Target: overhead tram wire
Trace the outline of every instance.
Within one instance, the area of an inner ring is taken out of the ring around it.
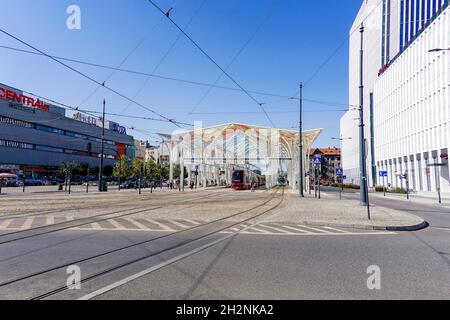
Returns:
[[[358,27],[348,34],[348,35],[345,39],[332,53],[316,70],[310,78],[305,82],[304,87],[310,84],[318,75],[323,69],[339,52],[350,39],[350,38],[357,30],[359,33],[359,27]],[[366,22],[372,14],[374,14],[378,7],[382,4],[383,0],[380,0],[375,7],[362,21],[362,23]],[[297,98],[300,93],[299,89],[293,96]]]
[[[120,72],[138,75],[141,76],[157,78],[162,80],[173,81],[193,85],[207,87],[211,87],[219,89],[241,92],[241,89],[233,87],[224,86],[184,79],[163,76],[134,70],[118,68],[74,59],[57,56],[51,56],[56,59],[62,60],[92,67],[113,70]],[[268,102],[265,104],[269,105],[288,100],[294,100],[299,101],[298,97],[260,91],[254,90],[249,90],[248,92],[259,95],[277,98],[281,98],[274,101]],[[17,48],[1,45],[0,48],[17,52],[39,56],[46,56],[43,54],[39,53]],[[307,102],[330,105],[345,106],[346,103],[315,100],[304,98],[303,100]]]
[[[25,93],[52,103],[57,106],[73,111],[79,112],[83,114],[95,117],[104,113],[100,112],[91,110],[84,110],[77,107],[66,104],[47,97],[42,96],[25,90],[22,91]],[[122,117],[128,118],[145,120],[158,122],[175,123],[180,125],[189,126],[194,126],[188,123],[180,122],[174,120],[170,121],[164,119],[160,119],[148,117],[143,117],[127,115],[122,115]],[[106,112],[105,115],[117,116],[117,114],[111,113]]]
[[[265,104],[260,102],[255,98],[241,85],[225,70],[189,35],[168,15],[152,0],[146,0],[151,4],[159,11],[165,16],[166,16],[173,25],[184,34],[187,39],[198,49],[218,68],[238,87],[253,101],[259,106],[266,116],[266,117],[273,127],[275,127],[275,125],[263,106]]]
[[[132,102],[138,106],[164,119],[178,127],[181,128],[181,126],[177,124],[175,120],[169,118],[159,113],[154,110],[147,107],[108,86],[104,83],[101,83],[93,78],[63,62],[51,56],[39,49],[26,42],[6,31],[2,28],[0,28],[0,32],[17,41],[49,58],[59,64],[87,79],[90,81],[102,86],[109,91],[119,96],[128,101]]]
[[[160,67],[175,47],[181,38],[183,33],[179,33],[179,34],[175,40],[161,58],[155,66],[151,74],[155,74]],[[208,0],[203,0],[203,1],[195,12],[191,17],[187,24],[186,23],[185,29],[189,28],[192,23],[206,3],[207,1]],[[133,97],[135,99],[137,98],[147,85],[150,80],[151,76],[147,76],[145,80],[136,93]],[[122,114],[128,109],[130,105],[128,105],[123,109]],[[176,3],[172,6],[172,10],[174,8]],[[162,17],[162,21],[166,17]]]
[[[125,57],[119,64],[117,67],[117,69],[121,68],[128,60],[142,45],[148,38],[164,20],[165,19],[160,19],[153,27],[148,30],[144,36],[137,44]],[[95,95],[102,86],[96,86],[96,88],[84,99],[83,99],[79,106],[83,106],[91,97]],[[112,70],[112,71],[108,76],[103,83],[105,83],[109,81],[114,75],[117,71],[118,70]]]
[[[244,51],[247,47],[253,40],[260,31],[265,24],[270,20],[273,15],[275,11],[274,9],[276,5],[276,2],[273,7],[268,14],[257,27],[256,30],[252,33],[248,39],[232,59],[225,69],[225,70],[229,71],[228,70],[234,63]],[[188,115],[193,115],[200,105],[201,105],[211,92],[214,87],[214,85],[217,85],[222,78],[224,74],[225,73],[221,73],[214,83],[213,85],[209,86],[209,87],[205,93],[194,107],[192,111]]]

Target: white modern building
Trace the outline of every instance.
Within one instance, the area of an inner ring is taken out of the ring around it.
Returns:
[[[381,170],[389,172],[386,182],[393,187],[406,187],[406,180],[400,177],[408,174],[409,188],[418,191],[435,191],[439,188],[444,192],[450,192],[448,161],[448,151],[450,139],[449,70],[450,52],[429,53],[430,49],[450,47],[449,32],[450,28],[448,0],[385,0],[381,2],[368,0],[364,2],[352,30],[358,28],[362,21],[366,27],[364,38],[364,79],[364,106],[368,157],[367,166],[372,186],[384,184],[378,174]],[[344,141],[342,153],[344,169],[348,177],[358,183],[359,179],[358,112],[351,108],[341,120],[341,132],[344,138],[348,135],[354,139]],[[350,41],[350,74],[349,79],[350,105],[358,105],[359,69],[359,32],[353,32]],[[370,32],[370,18],[379,19],[372,28],[379,31],[378,35]],[[371,4],[375,9],[370,10]]]

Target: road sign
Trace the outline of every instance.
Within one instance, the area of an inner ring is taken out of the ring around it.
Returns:
[[[387,177],[388,175],[388,171],[380,171],[379,173],[380,177]]]
[[[321,164],[321,156],[314,156],[314,160],[313,161],[316,166],[322,165]]]
[[[343,180],[347,180],[347,176],[344,175],[342,178]]]
[[[343,169],[341,168],[337,168],[336,171],[336,175],[341,176],[343,176]]]

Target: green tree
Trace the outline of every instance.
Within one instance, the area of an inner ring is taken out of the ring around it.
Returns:
[[[181,168],[179,164],[175,164],[177,165],[174,165],[174,178],[175,180],[179,180],[181,173]],[[184,179],[188,178],[188,173],[186,168],[184,168]]]
[[[161,172],[162,179],[166,181],[169,180],[170,172],[170,165],[166,163],[164,164],[163,164]]]
[[[160,168],[156,162],[152,159],[151,160],[145,163],[145,178],[150,180],[153,179],[159,179],[160,177]]]
[[[75,171],[79,169],[79,165],[77,163],[73,162],[63,162],[60,167],[60,169],[61,173],[66,174],[66,173],[71,174]]]
[[[139,179],[140,176],[143,176],[143,168],[144,162],[141,160],[136,158],[133,160],[132,169],[132,175],[134,179]]]
[[[125,155],[122,155],[119,159],[115,164],[113,170],[113,175],[118,178],[122,181],[126,180],[131,175],[131,171],[129,158]]]

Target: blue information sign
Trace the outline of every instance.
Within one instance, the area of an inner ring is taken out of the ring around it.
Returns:
[[[316,166],[322,165],[321,164],[321,156],[314,156],[314,160],[313,161]]]
[[[380,177],[387,177],[388,176],[388,172],[386,171],[380,171],[379,173]]]
[[[341,168],[337,168],[336,170],[336,174],[339,176],[343,176],[343,169]]]

